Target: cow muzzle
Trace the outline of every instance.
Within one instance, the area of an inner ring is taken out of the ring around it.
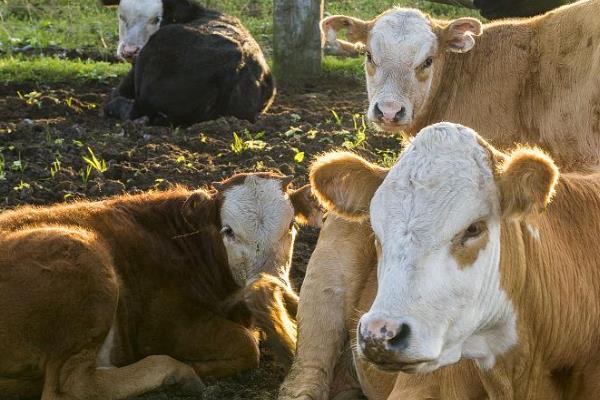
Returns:
[[[415,373],[424,370],[430,370],[431,365],[436,363],[435,359],[427,358],[416,358],[410,354],[410,347],[413,336],[413,327],[409,321],[395,320],[374,316],[369,316],[366,314],[361,318],[357,330],[357,338],[359,354],[379,368],[379,369],[393,371],[401,371],[407,373]]]
[[[398,101],[378,101],[373,104],[369,111],[368,116],[369,120],[375,124],[380,129],[386,132],[397,132],[410,125],[412,121],[412,114],[411,107]]]

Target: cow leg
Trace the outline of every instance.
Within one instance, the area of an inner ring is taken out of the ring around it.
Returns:
[[[168,356],[149,356],[136,363],[121,368],[96,368],[96,351],[84,351],[61,365],[49,365],[46,370],[46,378],[42,396],[42,400],[90,399],[114,400],[125,399],[129,397],[139,395],[166,386],[177,385],[189,392],[199,392],[204,386],[191,367]]]
[[[244,290],[244,302],[254,318],[255,324],[266,333],[268,347],[273,349],[276,359],[287,368],[291,365],[296,344],[296,326],[295,315],[298,300],[296,294],[282,282],[276,278],[263,273],[260,278],[249,284]],[[290,315],[290,309],[293,316]]]
[[[354,323],[348,320],[353,316],[360,289],[365,280],[363,276],[373,255],[372,242],[366,239],[372,234],[367,224],[348,222],[331,215],[324,223],[316,248],[312,255],[307,268],[307,274],[301,290],[298,311],[298,338],[296,358],[289,373],[280,390],[279,400],[303,399],[320,400],[328,399],[335,366],[339,358],[347,339],[347,326]]]
[[[104,112],[106,116],[126,120],[130,118],[130,115],[133,108],[135,95],[135,83],[134,79],[135,75],[135,69],[133,66],[128,73],[116,88],[112,92],[109,100],[104,107]]]
[[[202,377],[225,377],[254,368],[257,368],[259,364],[260,352],[258,345],[258,340],[254,333],[240,325],[226,320],[222,320],[218,329],[213,332],[221,332],[211,337],[211,349],[202,355],[210,361],[203,361],[201,360],[192,362],[193,367],[197,374]]]

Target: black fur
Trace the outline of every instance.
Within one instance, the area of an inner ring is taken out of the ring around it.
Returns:
[[[124,119],[135,119],[146,116],[154,124],[188,125],[193,123],[230,115],[252,121],[270,105],[275,91],[273,79],[260,47],[237,19],[205,8],[190,0],[163,0],[163,19],[160,29],[151,37],[138,56],[131,70],[114,92],[105,109],[106,115]]]
[[[489,19],[494,19],[514,17],[527,17],[539,15],[570,2],[569,0],[474,0],[474,6],[479,9],[482,16]]]

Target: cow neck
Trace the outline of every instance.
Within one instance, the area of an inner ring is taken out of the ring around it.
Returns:
[[[238,288],[233,279],[227,260],[226,252],[218,228],[208,220],[205,227],[193,227],[183,216],[182,207],[191,192],[180,189],[167,192],[120,198],[110,201],[106,214],[102,219],[107,219],[111,222],[98,224],[109,231],[123,230],[130,220],[131,228],[139,232],[133,232],[126,243],[112,242],[113,251],[118,252],[128,265],[139,271],[131,271],[135,279],[145,279],[147,273],[181,284],[181,293],[195,301],[214,308]],[[140,264],[131,261],[131,254],[139,253]],[[107,237],[120,237],[109,232]]]
[[[597,261],[600,256],[597,244],[598,222],[600,215],[600,174],[582,175],[568,174],[561,177],[555,198],[546,212],[526,222],[508,222],[503,225],[501,240],[501,270],[502,286],[513,303],[518,316],[519,348],[516,353],[523,352],[529,361],[534,358],[532,352],[550,369],[571,367],[581,360],[585,360],[595,355],[594,350],[598,343],[597,333],[600,329],[600,269]]]

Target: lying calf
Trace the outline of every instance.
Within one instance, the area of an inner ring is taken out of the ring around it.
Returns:
[[[119,5],[119,44],[117,53],[120,57],[134,61],[132,68],[113,94],[105,109],[107,115],[124,119],[135,119],[146,116],[153,123],[184,125],[230,115],[252,121],[271,104],[275,91],[272,75],[259,46],[250,34],[236,18],[206,9],[190,0],[124,0],[120,1],[102,0],[105,5]]]
[[[294,221],[318,221],[319,210],[313,206],[308,185],[296,191],[289,189],[290,178],[263,173],[237,175],[216,185],[217,189],[191,191],[181,188],[132,196],[126,195],[98,202],[80,202],[41,208],[25,207],[0,214],[0,395],[32,395],[41,392],[43,400],[73,398],[86,399],[121,399],[168,385],[179,385],[187,389],[198,389],[204,376],[222,377],[257,366],[259,351],[255,326],[265,332],[281,359],[290,362],[295,346],[295,316],[297,297],[289,287],[288,276],[295,233]]]
[[[370,399],[410,400],[435,399],[595,399],[600,397],[598,356],[600,335],[600,273],[597,240],[600,230],[600,174],[563,173],[560,177],[553,161],[540,150],[522,147],[510,153],[499,152],[467,127],[444,123],[427,127],[417,135],[391,170],[384,170],[351,153],[330,154],[317,162],[310,173],[314,192],[336,213],[355,222],[337,223],[338,229],[320,237],[319,265],[305,281],[300,301],[299,358],[282,392],[282,398],[326,399],[328,378],[332,378],[332,368],[322,364],[324,356],[322,337],[344,337],[332,329],[332,320],[342,313],[350,336],[358,341],[355,347],[356,366],[362,388]],[[346,305],[323,303],[324,290],[344,293]],[[317,312],[322,324],[306,326],[305,318]],[[309,347],[320,361],[309,363]],[[342,281],[336,281],[331,271],[335,268]],[[305,297],[305,293],[316,293],[318,298]],[[373,235],[370,244],[363,238]],[[314,342],[307,345],[306,336]]]

